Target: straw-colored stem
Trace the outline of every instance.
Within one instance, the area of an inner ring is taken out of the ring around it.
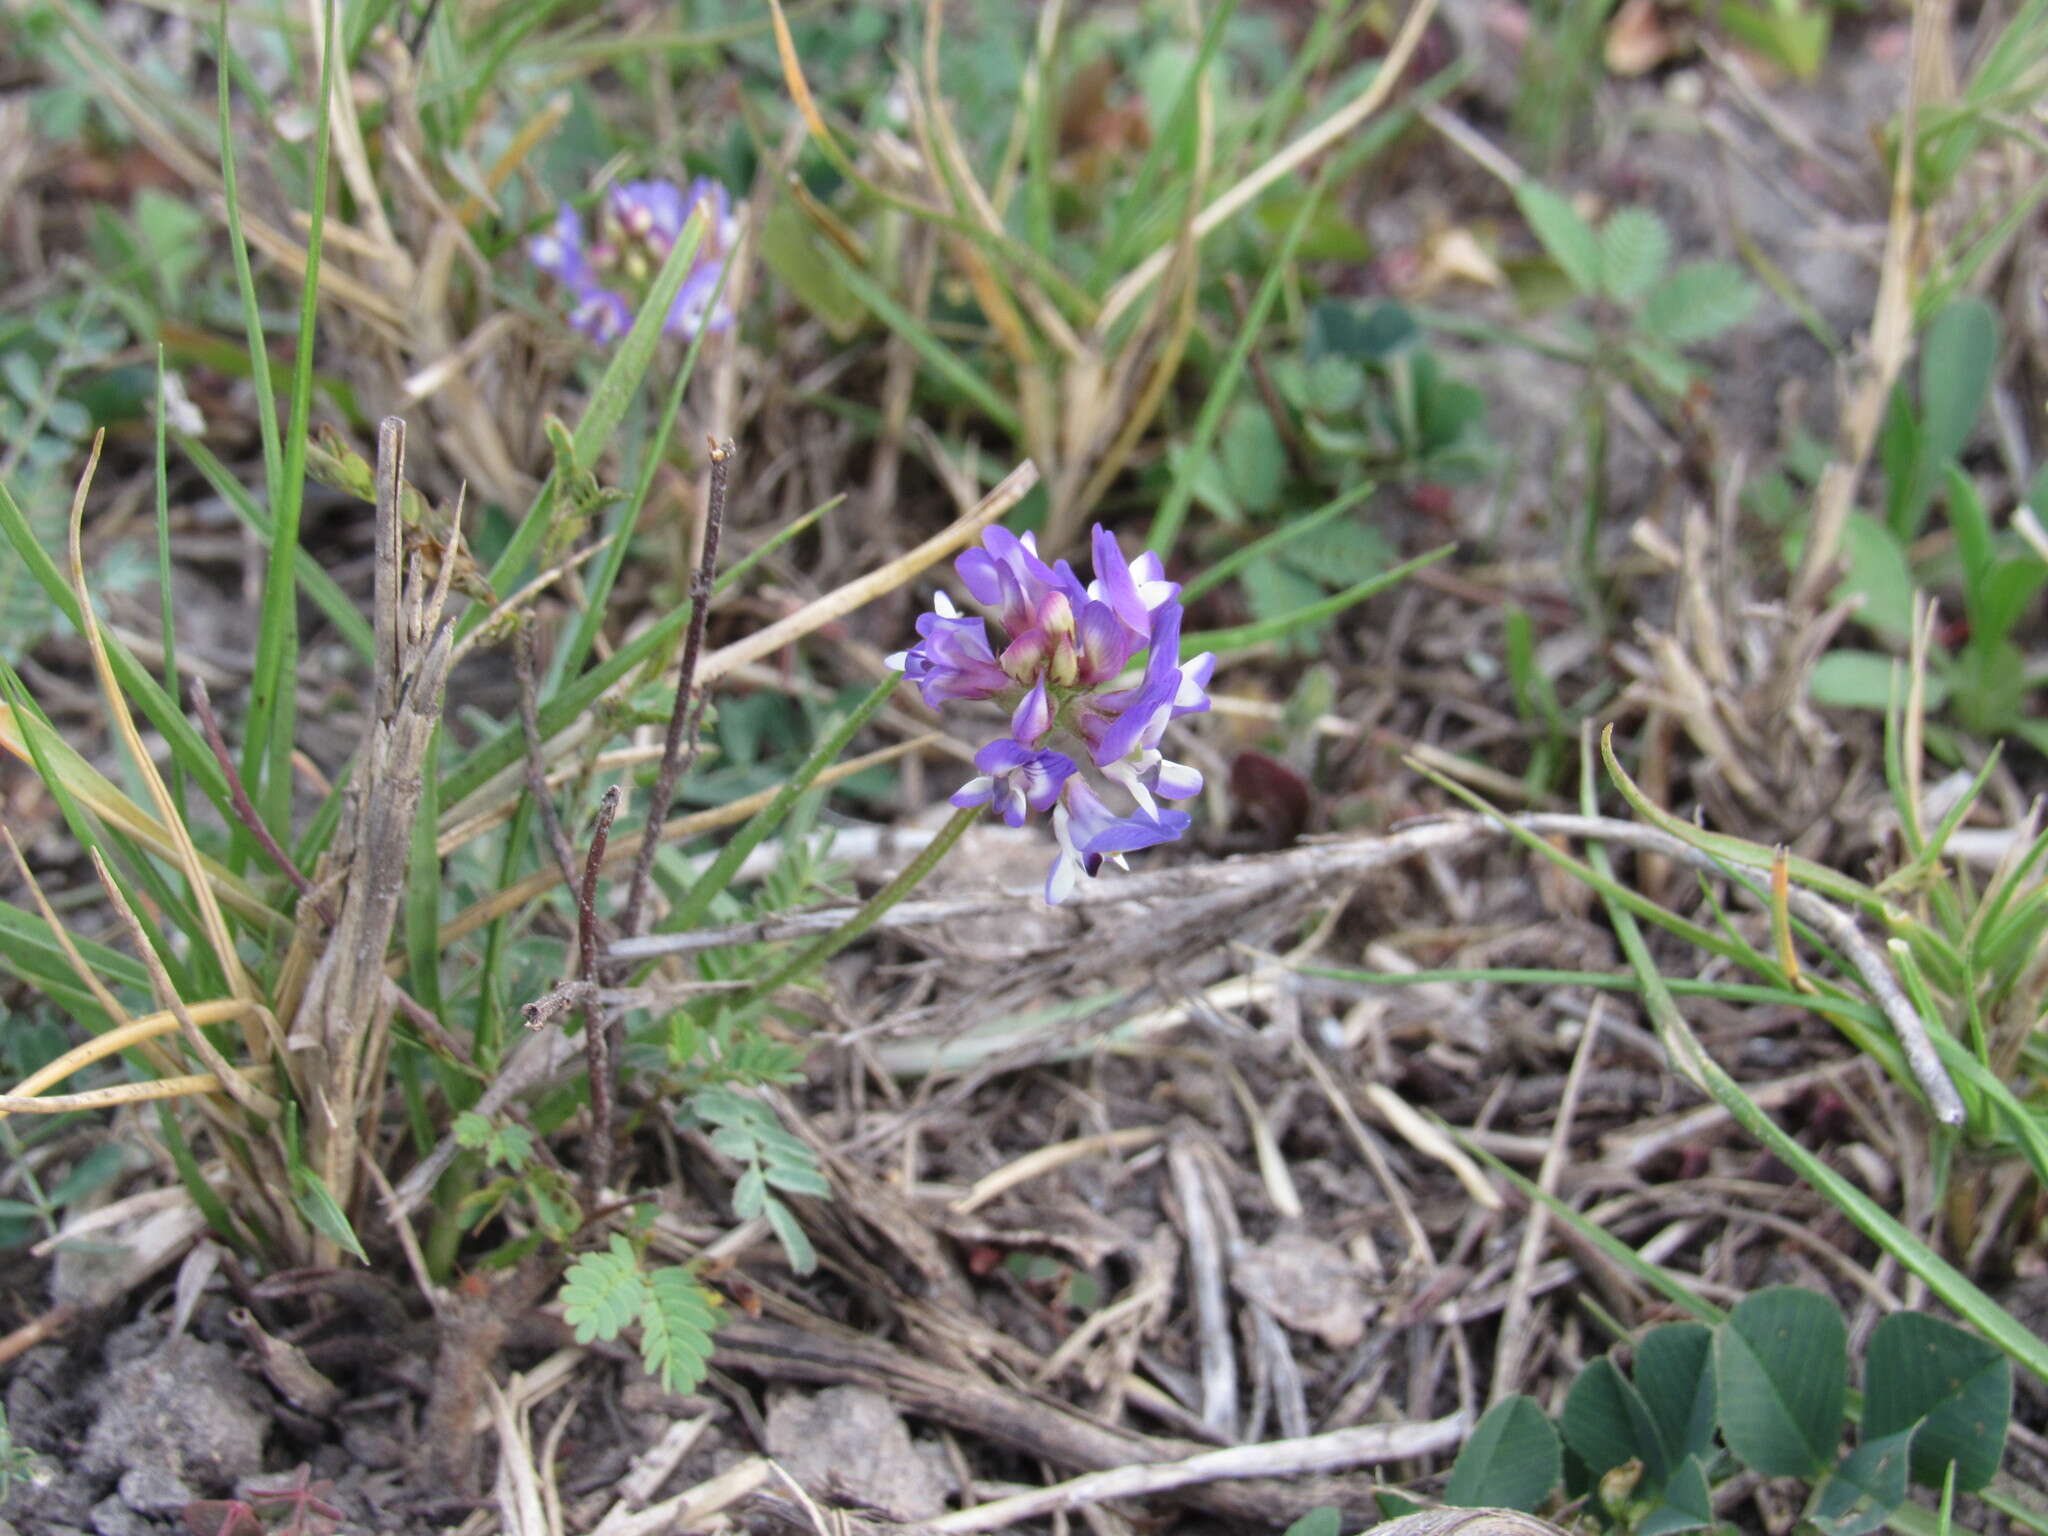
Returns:
[[[40,1096],[44,1089],[124,1050],[177,1032],[183,1027],[177,1013],[166,1010],[127,1021],[76,1046],[27,1077],[13,1091],[9,1098],[32,1098]],[[194,1024],[204,1027],[248,1017],[256,1005],[240,999],[217,999],[188,1006],[186,1014]]]
[[[34,1097],[0,1094],[0,1116],[15,1114],[56,1114],[95,1110],[140,1102],[198,1096],[228,1091],[226,1080],[208,1072],[86,1090],[70,1094]],[[262,1068],[255,1075],[269,1076],[271,1069]],[[244,1087],[251,1087],[245,1077]]]

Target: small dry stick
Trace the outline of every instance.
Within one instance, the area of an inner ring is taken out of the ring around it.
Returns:
[[[587,1009],[599,991],[593,982],[579,977],[561,983],[539,998],[523,1005],[521,1011],[526,1028],[535,1031],[545,1029],[563,1014],[573,1009]]]
[[[326,922],[331,925],[337,920],[333,909],[278,843],[254,808],[227,746],[210,702],[210,696],[203,680],[195,675],[191,682],[190,699],[208,743],[225,775],[232,806],[238,819],[272,861]]]
[[[972,1536],[1108,1500],[1145,1497],[1201,1483],[1229,1479],[1289,1477],[1358,1465],[1400,1460],[1447,1450],[1463,1441],[1471,1426],[1470,1416],[1462,1412],[1434,1421],[1349,1427],[1314,1436],[1206,1451],[1179,1461],[1130,1466],[1086,1474],[1052,1486],[1006,1497],[932,1520],[924,1528],[935,1536]]]
[[[647,830],[636,857],[621,922],[622,932],[628,937],[638,934],[662,824],[679,778],[695,757],[703,699],[693,698],[716,565],[733,443],[712,441],[710,448],[710,476],[702,553],[690,590],[691,611],[672,710],[667,723],[664,747],[647,816]]]
[[[517,633],[514,646],[514,666],[522,731],[525,744],[525,766],[528,792],[536,804],[544,835],[562,873],[564,884],[575,885],[575,857],[548,788],[538,717],[535,643],[531,627],[523,624]]]
[[[611,1039],[596,999],[594,984],[584,1007],[585,1043],[592,1118],[591,1143],[585,1174],[585,1208],[595,1208],[609,1179],[613,1112]],[[622,797],[617,785],[607,788],[600,802],[578,894],[578,974],[583,981],[594,983],[597,949],[596,889],[611,826]]]
[[[1228,1441],[1236,1437],[1238,1418],[1236,1360],[1231,1338],[1220,1242],[1201,1168],[1191,1147],[1178,1143],[1169,1148],[1168,1163],[1174,1192],[1181,1207],[1189,1260],[1189,1285],[1195,1302],[1200,1348],[1202,1395],[1202,1423]]]

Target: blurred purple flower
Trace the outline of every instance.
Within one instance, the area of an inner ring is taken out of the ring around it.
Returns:
[[[1084,585],[1064,560],[1050,565],[1039,557],[1033,537],[993,527],[956,561],[956,570],[974,600],[993,612],[994,638],[986,620],[963,616],[944,592],[917,622],[919,643],[889,658],[935,708],[956,699],[988,700],[1010,712],[1009,734],[988,742],[974,758],[979,773],[951,798],[961,808],[988,805],[1014,827],[1049,810],[1058,848],[1045,884],[1047,901],[1060,902],[1082,875],[1095,876],[1104,861],[1181,837],[1191,817],[1159,802],[1191,799],[1203,788],[1199,771],[1164,758],[1159,748],[1169,723],[1180,715],[1206,710],[1214,657],[1178,658],[1182,616],[1178,584],[1167,581],[1156,554],[1126,561],[1112,534],[1098,525],[1093,532],[1094,581]],[[1096,785],[1119,785],[1134,807],[1120,816],[1103,798]],[[1142,655],[1143,673],[1127,687],[1113,687]],[[1071,754],[1046,745],[1049,740],[1074,748]]]
[[[569,301],[571,326],[603,345],[617,340],[630,326],[646,292],[680,235],[692,210],[704,204],[709,224],[664,323],[665,333],[687,339],[703,329],[724,330],[733,322],[729,306],[711,303],[722,269],[737,239],[738,226],[728,190],[709,178],[696,178],[686,190],[666,180],[646,180],[612,184],[597,207],[594,232],[587,234],[582,217],[567,202],[561,205],[550,228],[526,241],[527,256],[539,271],[557,281]]]

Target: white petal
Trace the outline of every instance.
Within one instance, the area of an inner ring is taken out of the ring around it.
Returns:
[[[1140,780],[1138,767],[1131,761],[1123,760],[1104,768],[1104,774],[1123,784],[1138,804],[1147,814],[1157,816],[1158,808],[1150,789]]]
[[[943,590],[936,593],[934,597],[934,610],[940,616],[946,618],[955,618],[960,616],[959,612],[948,595]]]
[[[907,651],[900,651],[891,654],[885,658],[885,666],[893,671],[902,672],[907,669]]]

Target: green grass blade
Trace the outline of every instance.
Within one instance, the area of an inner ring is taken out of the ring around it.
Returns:
[[[1220,48],[1226,27],[1237,10],[1237,0],[1224,0],[1209,11],[1195,55],[1158,132],[1154,134],[1128,191],[1119,195],[1112,206],[1110,224],[1095,265],[1091,284],[1100,292],[1115,274],[1135,265],[1144,253],[1137,240],[1144,223],[1143,213],[1147,209],[1167,157],[1189,131],[1199,90]]]
[[[157,536],[157,555],[164,690],[174,700],[181,694],[176,656],[173,585],[170,551],[163,347],[159,344],[157,351],[156,410],[154,437],[153,481]],[[186,780],[183,768],[173,757],[168,787],[181,819],[187,818]]]
[[[54,801],[80,851],[100,852],[122,897],[133,910],[145,936],[184,996],[196,995],[186,988],[190,977],[183,959],[166,939],[155,917],[160,910],[181,911],[180,903],[163,882],[158,871],[137,853],[132,843],[101,822],[102,831],[94,830],[97,819],[72,791],[65,774],[53,760],[53,755],[70,751],[52,726],[30,708],[25,686],[12,668],[0,663],[0,686],[9,696],[17,727],[34,772]],[[148,888],[148,900],[139,899],[133,883],[138,874]],[[187,933],[201,932],[195,919]]]
[[[1600,755],[1609,775],[1631,807],[1648,823],[1729,865],[1767,873],[1775,860],[1774,851],[1740,838],[1708,832],[1663,810],[1640,789],[1622,766],[1612,744],[1613,728],[1611,724],[1601,732]],[[1787,861],[1791,878],[1842,903],[1882,916],[1883,900],[1868,886],[1810,860],[1794,856]]]
[[[757,547],[725,569],[713,583],[713,595],[718,595],[739,581],[778,548],[802,533],[826,515],[842,506],[847,500],[845,493],[839,493],[792,519],[789,523],[776,530]]]
[[[1667,910],[1612,878],[1593,864],[1570,855],[1518,824],[1466,787],[1419,763],[1415,769],[1445,792],[1501,826],[1505,833],[1535,853],[1593,888],[1605,898],[1616,901],[1694,947],[1736,964],[1745,964],[1749,945],[1734,946],[1720,933]]]
[[[1678,1278],[1592,1222],[1572,1206],[1535,1183],[1472,1140],[1462,1128],[1438,1121],[1446,1133],[1460,1142],[1466,1151],[1515,1186],[1533,1204],[1541,1204],[1556,1221],[1571,1229],[1580,1240],[1700,1322],[1713,1326],[1723,1320],[1723,1311],[1691,1291]]]
[[[606,601],[627,556],[628,547],[680,415],[684,392],[694,372],[708,329],[700,328],[690,341],[660,413],[653,441],[647,446],[633,492],[612,523],[611,539],[586,590],[583,610],[567,643],[558,649],[549,667],[543,697],[558,687],[561,679],[580,671],[602,625]],[[730,260],[722,268],[707,304],[707,311],[716,309],[731,273]]]
[[[98,1034],[114,1026],[96,999],[83,985],[42,916],[0,901],[0,966],[60,1007],[89,1032]],[[105,946],[74,936],[73,941],[86,963],[110,986],[148,996],[148,977],[139,963]]]
[[[1186,636],[1182,642],[1182,652],[1193,654],[1205,650],[1221,653],[1266,643],[1333,616],[1393,586],[1411,574],[1448,556],[1457,546],[1446,544],[1321,600],[1282,615],[1245,625]]]
[[[855,735],[893,696],[902,678],[893,674],[876,685],[850,714],[826,733],[810,754],[778,791],[775,797],[727,841],[709,867],[699,876],[661,925],[664,932],[685,931],[701,921],[713,901],[729,884],[747,857],[780,826],[818,775],[842,754]]]
[[[1304,196],[1272,258],[1198,416],[1168,495],[1155,513],[1146,547],[1168,558],[1191,506],[1195,477],[1233,400],[1264,321],[1279,295],[1295,253],[1322,198],[1330,174],[1326,165]]]
[[[928,845],[888,883],[871,897],[840,926],[808,942],[729,1005],[736,1015],[770,998],[779,988],[802,978],[865,934],[888,910],[904,898],[930,873],[981,815],[980,806],[956,811]]]
[[[1620,902],[1606,902],[1609,919],[1629,961],[1642,984],[1644,1006],[1677,1067],[1701,1086],[1733,1119],[1832,1204],[1877,1245],[1925,1282],[1935,1295],[2009,1355],[2018,1364],[2048,1382],[2048,1341],[2034,1334],[1859,1189],[1788,1134],[1713,1060],[1684,1018],[1651,955],[1633,915]],[[1595,863],[1611,879],[1604,848],[1589,850]]]
[[[596,463],[652,366],[673,301],[693,265],[707,225],[702,210],[693,210],[640,308],[631,329],[609,359],[574,430],[572,439],[576,465],[586,468]],[[487,575],[497,591],[510,591],[549,529],[555,504],[562,492],[557,469],[545,480],[532,507]],[[487,617],[482,605],[472,607],[458,626],[461,634],[473,629]]]
[[[163,736],[174,758],[226,818],[233,818],[226,776],[204,740],[163,687],[112,633],[103,631],[109,659],[124,695],[135,704]],[[35,537],[32,525],[4,483],[0,483],[0,534],[51,603],[78,634],[84,634],[83,614],[75,593]]]
[[[229,245],[240,297],[267,482],[267,503],[274,508],[281,504],[283,458],[267,344],[262,327],[259,304],[243,229],[231,115],[230,61],[235,55],[228,38],[226,0],[222,0],[215,38],[217,62],[218,134]]]
[[[413,826],[404,899],[405,940],[409,967],[409,988],[413,998],[438,1019],[445,1016],[440,980],[441,948],[438,939],[441,901],[442,867],[437,847],[439,798],[438,765],[444,731],[437,725],[430,738],[422,769],[423,789]]]
[[[1377,483],[1367,480],[1308,513],[1288,520],[1283,526],[1235,550],[1183,585],[1182,602],[1189,602],[1233,576],[1245,566],[1330,523],[1372,495],[1378,488]]]
[[[821,242],[818,248],[851,291],[892,331],[903,339],[940,377],[968,399],[1013,439],[1022,439],[1021,419],[1006,399],[887,292],[878,282],[828,240]]]
[[[271,508],[276,530],[270,546],[254,659],[242,773],[260,815],[281,843],[290,840],[291,756],[296,722],[297,564],[319,303],[318,283],[331,154],[331,132],[335,60],[338,52],[338,0],[329,0],[319,13],[326,44],[321,51],[316,138],[298,336],[282,462]]]
[[[355,603],[323,568],[315,562],[299,562],[296,573],[305,595],[323,614],[352,649],[368,663],[375,655],[374,633]],[[259,537],[267,551],[274,548],[274,524],[256,501],[204,444],[195,439],[180,437],[180,448],[211,486]]]
[[[622,678],[681,634],[692,611],[686,602],[629,641],[601,664],[565,685],[537,710],[541,739],[546,741],[578,718]],[[516,720],[473,750],[440,786],[443,805],[455,807],[493,776],[516,762],[525,750],[522,728]]]
[[[158,1101],[156,1108],[160,1134],[188,1194],[217,1237],[236,1253],[253,1253],[257,1248],[235,1222],[227,1206],[205,1178],[175,1116],[167,1104]]]

